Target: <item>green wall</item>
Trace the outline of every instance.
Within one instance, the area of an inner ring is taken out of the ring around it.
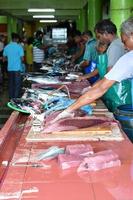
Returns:
[[[7,16],[0,16],[0,24],[7,24]]]
[[[7,27],[8,37],[8,41],[12,40],[11,39],[11,33],[13,32],[17,32],[17,19],[13,17],[9,16],[7,18]]]

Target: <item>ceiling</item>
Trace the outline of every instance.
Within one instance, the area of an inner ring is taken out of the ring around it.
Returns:
[[[56,19],[61,20],[73,20],[79,17],[80,11],[86,4],[87,0],[0,0],[0,13],[1,15],[5,15],[6,14],[15,16],[18,18],[29,21],[38,20],[32,18],[33,13],[28,13],[27,9],[28,10],[30,8],[55,8],[55,10],[56,10],[54,14]],[[34,13],[35,15],[40,14],[45,14],[43,13]],[[50,13],[45,13],[48,14],[52,14]]]

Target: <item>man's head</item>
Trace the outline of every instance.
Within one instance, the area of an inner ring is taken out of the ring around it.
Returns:
[[[43,36],[43,32],[39,30],[36,32],[36,37],[38,40],[42,40]]]
[[[19,34],[16,33],[12,33],[11,35],[12,41],[17,42],[21,41],[20,40],[20,38]]]
[[[82,41],[80,40],[82,39],[81,36],[81,32],[77,30],[74,34],[73,38],[74,38],[75,43],[77,44]]]
[[[0,37],[0,41],[3,42],[4,42],[6,38],[5,35],[1,34]]]
[[[124,44],[126,49],[131,50],[133,50],[133,17],[132,17],[128,19],[121,24],[121,29],[120,27],[122,41]]]
[[[82,39],[86,42],[93,37],[93,35],[91,31],[89,30],[87,31],[82,33]]]
[[[102,54],[103,53],[107,50],[108,46],[106,43],[98,41],[97,44],[96,48],[98,53]]]
[[[95,26],[94,30],[96,34],[97,39],[98,39],[102,42],[104,42],[108,44],[112,42],[115,37],[116,37],[117,31],[116,25],[111,21],[107,19],[103,20],[97,23]]]

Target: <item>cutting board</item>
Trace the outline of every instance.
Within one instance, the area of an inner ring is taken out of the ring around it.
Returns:
[[[27,141],[32,142],[39,142],[58,141],[100,141],[98,140],[105,141],[115,141],[113,140],[120,141],[124,139],[124,138],[119,127],[117,123],[106,124],[106,123],[102,125],[104,126],[95,126],[86,128],[78,129],[77,129],[73,131],[60,131],[62,132],[55,131],[51,133],[48,133],[48,134],[42,131],[36,131],[32,126],[26,138]]]

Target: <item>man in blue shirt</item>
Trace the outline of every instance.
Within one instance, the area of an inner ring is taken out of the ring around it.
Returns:
[[[83,69],[84,69],[84,73],[87,74],[88,74],[94,71],[96,68],[97,53],[96,46],[96,40],[97,39],[93,38],[93,35],[91,31],[86,31],[88,32],[84,32],[82,35],[83,40],[86,42],[85,46],[85,50],[83,58],[83,61],[81,62],[79,67]],[[98,79],[98,76],[96,76],[92,78],[89,80],[92,84]]]
[[[4,52],[3,53],[4,59],[7,59],[8,63],[8,69],[9,79],[9,97],[10,99],[15,98],[19,98],[21,95],[21,87],[22,79],[21,75],[22,69],[22,62],[24,58],[24,51],[22,47],[19,43],[19,39],[20,39],[19,35],[16,33],[12,33],[11,38],[12,36],[12,41],[4,48]]]

